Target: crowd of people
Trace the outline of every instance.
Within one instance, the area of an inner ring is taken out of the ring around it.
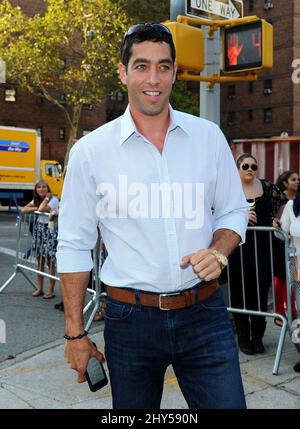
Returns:
[[[242,154],[237,158],[236,163],[240,176],[243,188],[249,207],[249,221],[248,226],[272,226],[287,233],[289,237],[289,245],[294,248],[294,252],[290,255],[288,268],[290,272],[292,295],[292,320],[300,319],[300,197],[299,176],[297,172],[288,170],[280,174],[275,184],[257,177],[258,163],[255,157],[250,154]],[[287,318],[286,267],[283,240],[283,235],[276,233],[272,238],[272,244],[271,248],[265,232],[248,230],[242,252],[237,248],[229,258],[228,277],[224,271],[221,278],[223,282],[227,282],[229,276],[231,303],[232,308],[268,312],[268,295],[273,281],[274,283],[274,312]],[[266,327],[266,317],[258,315],[249,315],[242,312],[234,312],[233,317],[237,335],[238,346],[243,353],[250,355],[264,353],[265,349],[262,341]],[[276,317],[273,322],[279,327],[283,326],[282,318]],[[300,362],[293,367],[296,372],[300,372]],[[272,276],[272,265],[274,278]]]

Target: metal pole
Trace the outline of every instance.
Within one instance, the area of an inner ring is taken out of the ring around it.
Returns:
[[[220,84],[215,84],[211,89],[206,82],[200,82],[200,117],[207,119],[219,125],[220,125]],[[221,41],[220,30],[215,31],[211,39],[208,34],[209,28],[207,27],[203,27],[205,38],[204,37],[205,55],[205,68],[202,75],[210,76],[215,73],[220,74]]]
[[[185,15],[185,0],[170,0],[170,20],[172,21],[176,21],[177,16],[180,15]]]

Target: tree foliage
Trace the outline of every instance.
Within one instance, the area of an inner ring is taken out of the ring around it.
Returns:
[[[119,48],[122,36],[128,25],[128,19],[126,13],[120,10],[116,2],[109,0],[46,0],[47,8],[45,14],[37,14],[31,18],[25,15],[19,7],[13,7],[8,0],[4,0],[0,5],[0,56],[6,63],[8,78],[11,82],[15,82],[27,91],[34,92],[38,89],[45,98],[63,110],[70,125],[70,142],[76,137],[78,124],[83,105],[97,103],[107,94],[117,88],[118,82],[116,70],[116,65],[119,59]],[[60,98],[63,93],[65,98]]]
[[[70,127],[70,133],[67,156],[73,140],[77,135],[77,131],[83,105],[94,105],[118,87],[119,83],[116,66],[119,60],[119,48],[124,33],[128,26],[140,22],[162,22],[169,18],[169,0],[153,0],[149,3],[142,0],[45,0],[46,8],[45,13],[37,14],[32,17],[27,16],[19,7],[13,7],[8,0],[3,0],[0,4],[0,56],[6,63],[8,80],[33,93],[38,91],[49,101],[63,110]],[[174,87],[172,99],[175,107],[193,113],[197,113],[198,103],[192,93],[188,91],[186,82],[178,82]]]

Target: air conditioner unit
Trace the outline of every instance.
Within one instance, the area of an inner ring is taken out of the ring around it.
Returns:
[[[264,89],[264,93],[265,95],[269,95],[272,94],[272,89]]]
[[[266,2],[264,6],[265,11],[266,10],[271,9],[274,7],[273,2],[269,1],[271,2]]]

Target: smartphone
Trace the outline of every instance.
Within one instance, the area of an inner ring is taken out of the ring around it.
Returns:
[[[94,392],[98,390],[108,384],[108,379],[106,375],[105,370],[102,363],[98,361],[95,357],[91,357],[89,360],[85,374],[89,387],[92,392]]]

